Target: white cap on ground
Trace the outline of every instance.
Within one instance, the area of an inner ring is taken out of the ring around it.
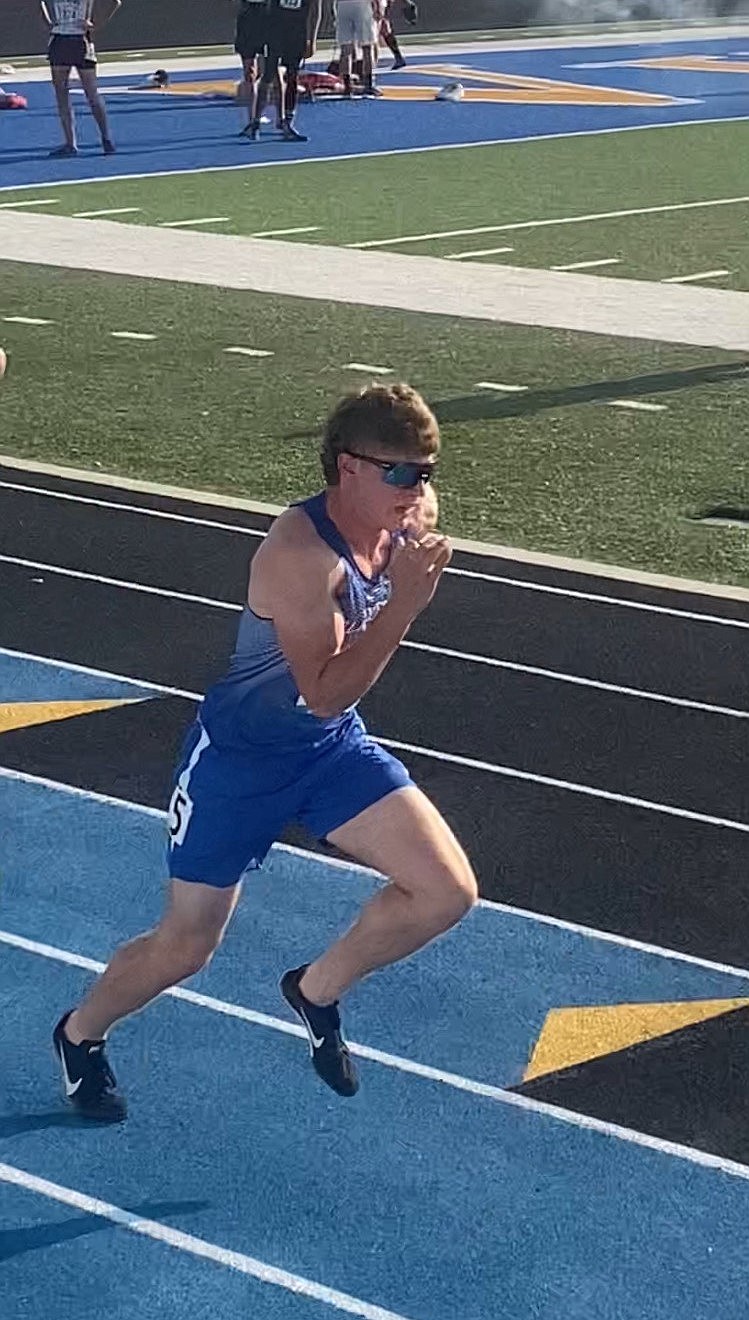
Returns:
[[[447,101],[455,103],[461,101],[464,96],[464,86],[459,82],[451,82],[442,86],[437,93],[435,99],[442,101]]]

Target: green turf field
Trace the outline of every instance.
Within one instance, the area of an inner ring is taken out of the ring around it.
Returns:
[[[704,528],[689,519],[716,504],[749,504],[746,436],[749,425],[749,372],[739,356],[713,350],[472,321],[5,263],[0,268],[4,316],[24,315],[52,321],[43,327],[5,322],[1,331],[11,359],[2,399],[2,449],[5,453],[282,503],[302,495],[319,480],[315,441],[323,417],[341,392],[369,378],[345,368],[352,361],[388,367],[423,390],[442,420],[445,453],[440,483],[444,525],[455,534],[707,579],[749,584],[749,533],[733,528]],[[498,395],[476,385],[484,380],[528,386],[525,393]],[[643,412],[608,406],[613,399],[665,405],[664,411]],[[223,351],[232,346],[255,347],[274,356],[242,359]],[[110,333],[120,331],[155,334],[153,341],[115,340]]]
[[[385,249],[470,260],[472,253],[508,246],[512,251],[475,259],[538,267],[602,260],[617,262],[601,268],[601,274],[658,280],[726,268],[729,274],[708,281],[711,287],[749,290],[749,178],[746,167],[746,123],[732,122],[491,146],[264,168],[155,177],[1,193],[0,205],[21,202],[30,211],[37,196],[46,215],[124,207],[140,208],[118,218],[124,223],[156,224],[222,215],[227,221],[200,227],[238,235],[300,227],[299,241],[332,244],[381,244]],[[654,207],[744,199],[668,212],[654,212]],[[447,232],[447,236],[402,243],[402,237]],[[449,231],[487,227],[492,231],[459,235]],[[577,216],[609,215],[609,218],[569,222]],[[621,210],[639,210],[645,214],[610,216]]]

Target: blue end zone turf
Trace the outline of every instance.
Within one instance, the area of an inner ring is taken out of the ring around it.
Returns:
[[[107,77],[105,64],[101,71],[119,154],[108,159],[100,156],[93,122],[81,103],[79,113],[81,155],[74,160],[49,161],[45,153],[61,139],[49,83],[5,78],[5,86],[28,95],[29,110],[0,114],[0,159],[3,188],[180,171],[200,170],[491,142],[745,116],[749,64],[742,54],[747,38],[729,38],[626,45],[490,50],[464,55],[436,53],[411,59],[405,71],[379,77],[387,98],[377,102],[321,102],[300,109],[300,121],[312,139],[308,144],[283,143],[271,128],[257,144],[237,138],[241,112],[231,101],[148,91],[136,94],[124,90],[140,81],[139,76]],[[389,97],[439,86],[455,78],[464,83],[467,99],[458,104]],[[189,84],[232,86],[239,73],[226,68],[174,74],[171,87]],[[663,103],[634,103],[638,96],[663,98]],[[658,68],[642,65],[644,60],[659,60]],[[617,91],[630,103],[615,104]],[[472,100],[481,94],[500,99]],[[698,63],[683,67],[685,57]]]

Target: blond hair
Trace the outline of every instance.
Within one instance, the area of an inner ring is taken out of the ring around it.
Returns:
[[[418,459],[430,457],[439,451],[440,439],[437,419],[420,394],[408,384],[398,383],[391,385],[375,384],[347,395],[339,402],[326,423],[320,454],[326,482],[330,487],[339,484],[338,457],[342,452],[390,454]]]

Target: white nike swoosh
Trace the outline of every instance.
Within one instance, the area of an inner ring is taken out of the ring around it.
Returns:
[[[66,1096],[69,1098],[76,1094],[82,1083],[83,1077],[79,1078],[76,1082],[72,1082],[69,1076],[66,1064],[63,1047],[61,1046],[58,1051],[59,1056],[62,1069]]]
[[[301,1006],[298,1011],[303,1021],[309,1036],[311,1048],[311,1052],[314,1053],[314,1050],[321,1047],[324,1042],[324,1036],[318,1039],[315,1035],[310,1023]]]

